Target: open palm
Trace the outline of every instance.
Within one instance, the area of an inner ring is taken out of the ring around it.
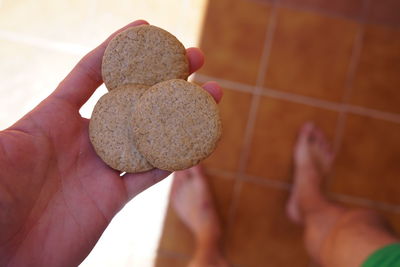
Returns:
[[[167,176],[168,172],[156,169],[148,172],[136,174],[127,174],[121,177],[119,172],[107,167],[95,153],[89,141],[88,132],[88,120],[80,116],[79,110],[102,82],[100,69],[102,56],[109,41],[116,33],[83,58],[52,94],[14,125],[0,133],[0,266],[76,266],[86,257],[116,213],[131,199],[136,195]],[[191,72],[200,68],[203,63],[203,56],[198,49],[192,48],[187,50]],[[207,83],[203,87],[212,94],[218,102],[221,97],[221,91],[215,83]],[[144,21],[136,21],[120,30],[145,23]]]

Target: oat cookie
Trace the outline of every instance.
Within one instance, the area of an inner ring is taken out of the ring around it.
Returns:
[[[93,111],[89,126],[89,136],[91,141],[98,156],[108,165],[112,168],[124,172],[142,172],[154,168],[137,150],[134,144],[132,131],[133,109],[137,105],[139,98],[148,87],[143,85],[134,85],[128,84],[123,85],[108,93],[102,96],[97,103]]]
[[[212,153],[216,146],[221,134],[221,123],[217,106],[215,101],[212,96],[199,86],[179,79],[174,79],[156,84],[144,92],[139,102],[134,109],[135,115],[133,121],[133,131],[135,143],[138,150],[154,167],[161,169],[172,171],[185,169],[197,164]]]
[[[104,54],[102,64],[102,74],[105,85],[110,91],[120,85],[129,83],[138,84],[142,84],[151,86],[159,82],[171,79],[187,79],[189,72],[189,66],[185,48],[178,40],[175,36],[160,28],[149,25],[143,25],[130,28],[120,33],[111,40]]]

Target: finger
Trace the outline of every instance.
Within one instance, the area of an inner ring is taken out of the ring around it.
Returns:
[[[57,89],[53,92],[52,96],[59,97],[65,99],[79,108],[88,100],[93,93],[102,83],[101,67],[103,54],[108,44],[115,35],[130,27],[147,24],[149,23],[143,20],[138,20],[127,25],[114,33],[101,44],[82,58],[74,68],[60,84]]]
[[[154,169],[147,172],[142,173],[138,173],[126,174],[122,178],[125,184],[129,199],[131,199],[143,191],[150,187],[159,182],[171,174],[171,172],[163,170],[158,169]]]
[[[204,55],[202,51],[198,48],[191,47],[193,48],[189,48],[186,50],[189,63],[189,70],[190,74],[196,71],[202,67],[204,63]]]
[[[222,89],[217,82],[211,81],[206,83],[201,86],[208,92],[212,95],[216,102],[219,103],[221,100],[223,95],[223,91]]]

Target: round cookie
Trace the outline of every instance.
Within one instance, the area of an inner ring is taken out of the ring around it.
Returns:
[[[112,91],[102,96],[97,103],[93,111],[89,125],[89,137],[98,156],[108,165],[112,168],[124,172],[143,172],[154,168],[137,150],[133,142],[132,123],[133,109],[137,104],[140,97],[148,87],[143,85],[129,85],[123,85]]]
[[[105,84],[109,91],[121,85],[129,83],[146,85],[151,86],[159,82],[171,79],[187,79],[189,72],[189,66],[185,48],[178,39],[168,32],[155,26],[147,25],[143,25],[130,28],[120,33],[111,40],[106,49],[103,57],[102,66],[102,76]]]
[[[139,102],[134,109],[135,115],[133,122],[133,130],[135,143],[137,148],[140,152],[154,167],[170,171],[182,170],[188,168],[197,164],[212,153],[216,146],[221,134],[221,123],[217,106],[212,96],[199,86],[182,80],[175,79],[156,84],[147,90],[142,96]]]

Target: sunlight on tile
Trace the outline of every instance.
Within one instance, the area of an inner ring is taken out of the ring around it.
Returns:
[[[57,51],[17,42],[7,41],[0,39],[0,97],[0,129],[4,129],[27,113],[56,88],[58,84],[74,65],[80,56],[62,53]]]
[[[163,225],[165,213],[168,203],[168,197],[172,177],[167,177],[166,179],[142,193],[124,207],[113,220],[102,236],[94,249],[91,253],[80,266],[83,267],[131,266],[153,266],[153,262],[156,257],[156,252]]]
[[[0,0],[0,130],[7,128],[32,109],[51,93],[79,60],[83,56],[119,28],[137,19],[144,19],[155,25],[170,31],[187,47],[197,46],[203,23],[203,16],[207,6],[207,0],[148,0],[144,1],[134,0],[119,0],[115,1],[99,0]],[[161,232],[164,219],[171,178],[167,179],[135,198],[112,221],[89,256],[81,265],[85,267],[97,266],[139,266],[148,267],[152,266]],[[96,102],[108,90],[102,85],[79,111],[83,117],[89,118]]]
[[[175,0],[166,2],[161,0],[141,1],[130,1],[124,0],[112,3],[104,0],[78,1],[68,1],[64,0],[52,1],[22,1],[2,0],[0,7],[0,68],[0,95],[8,95],[0,99],[0,129],[6,128],[34,107],[53,90],[84,54],[88,52],[113,32],[119,28],[136,19],[144,19],[173,33],[187,47],[196,46],[201,30],[203,14],[207,4],[207,0]],[[81,109],[81,114],[85,117],[90,117],[93,106],[101,95],[105,93],[104,89],[95,94],[89,102]]]
[[[25,35],[38,37],[55,41],[72,43],[78,43],[92,47],[96,45],[115,30],[137,19],[144,19],[173,33],[187,46],[195,45],[201,28],[203,12],[207,4],[207,0],[172,0],[168,1],[156,0],[141,1],[137,0],[120,0],[116,1],[100,0],[92,0],[84,1],[74,0],[70,1],[64,0],[3,0],[0,9],[0,29]]]

